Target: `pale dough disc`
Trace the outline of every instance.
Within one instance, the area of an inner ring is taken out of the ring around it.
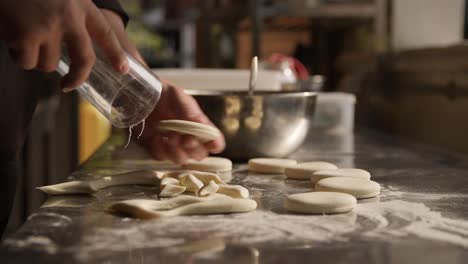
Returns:
[[[160,131],[172,131],[177,132],[182,134],[186,134],[194,136],[200,139],[204,142],[206,142],[217,139],[221,136],[221,132],[215,127],[209,125],[183,120],[164,120],[160,121],[159,128]]]
[[[284,201],[283,207],[287,210],[293,212],[309,214],[321,214],[344,213],[348,212],[354,209],[357,202],[355,197],[351,195],[343,193],[333,192],[307,192],[309,193],[304,193],[289,195]]]
[[[182,164],[182,168],[189,170],[203,171],[210,172],[222,172],[231,171],[232,169],[232,161],[228,159],[220,157],[208,157],[200,161],[197,161],[191,160],[187,163],[183,165]]]
[[[334,177],[352,177],[370,180],[371,176],[369,172],[361,169],[349,168],[345,168],[343,169],[327,170],[317,171],[313,173],[310,179],[313,185],[314,185],[320,180],[325,178]]]
[[[357,178],[347,177],[329,177],[321,180],[316,183],[315,188],[316,191],[337,192],[346,193],[352,195],[358,199],[371,198],[377,196],[380,192],[380,186],[377,182],[369,180]]]
[[[331,170],[338,169],[338,167],[332,163],[320,161],[316,161],[312,162],[307,162],[298,164],[294,166],[288,167],[286,168],[284,173],[288,178],[300,180],[310,180],[310,178],[314,172],[324,170]]]
[[[253,158],[255,159],[250,159],[248,162],[248,170],[250,171],[262,173],[268,173],[275,174],[284,173],[285,168],[293,166],[297,164],[298,163],[294,160],[287,159],[265,158]]]

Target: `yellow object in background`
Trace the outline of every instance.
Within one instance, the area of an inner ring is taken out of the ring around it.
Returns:
[[[102,144],[107,140],[111,133],[112,128],[110,122],[96,109],[88,102],[81,99],[79,105],[79,143],[78,147],[79,151],[79,162],[81,163],[87,160],[98,148]]]

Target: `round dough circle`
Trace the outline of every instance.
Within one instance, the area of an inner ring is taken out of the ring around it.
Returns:
[[[298,164],[294,166],[288,167],[286,168],[284,173],[287,177],[291,179],[304,180],[310,180],[310,178],[314,172],[322,170],[331,170],[338,169],[338,167],[332,163],[320,161],[315,161],[313,162],[307,162]]]
[[[288,196],[284,201],[283,207],[287,210],[293,212],[309,214],[321,214],[344,213],[348,212],[354,209],[356,205],[357,201],[355,197],[351,195],[343,193],[333,192],[310,192],[306,193],[294,194]]]
[[[232,169],[232,161],[228,159],[219,157],[208,157],[200,161],[191,160],[187,163],[183,165],[182,166],[183,169],[192,170],[211,172],[222,172],[231,171]]]
[[[183,120],[161,120],[159,126],[159,131],[172,131],[180,133],[194,136],[200,139],[205,142],[217,139],[221,136],[221,132],[215,127],[208,125],[200,123]]]
[[[293,166],[298,163],[294,160],[287,159],[267,158],[253,158],[255,159],[250,159],[248,162],[248,170],[250,171],[262,173],[270,173],[275,174],[280,173],[284,173],[285,168]]]
[[[339,192],[346,193],[352,195],[358,199],[371,198],[377,196],[380,192],[380,186],[377,182],[369,180],[357,178],[347,177],[332,177],[330,178],[326,178],[321,180],[316,183],[315,188],[316,191],[335,192]]]
[[[370,180],[371,176],[369,172],[361,169],[349,168],[343,168],[345,169],[327,170],[317,171],[313,173],[310,179],[311,180],[313,185],[317,183],[319,181],[326,178],[333,177],[352,177]]]

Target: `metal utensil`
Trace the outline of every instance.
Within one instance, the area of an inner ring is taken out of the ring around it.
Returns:
[[[195,97],[202,109],[223,133],[226,139],[227,147],[221,155],[234,160],[244,160],[255,157],[284,157],[289,155],[297,149],[303,142],[309,130],[309,123],[314,113],[316,102],[316,93],[310,92],[257,92],[252,97],[246,92],[224,92],[194,91],[186,91]]]
[[[249,86],[249,96],[251,96],[255,93],[254,92],[256,86],[258,75],[258,58],[259,57],[255,56],[252,58],[250,71]]]

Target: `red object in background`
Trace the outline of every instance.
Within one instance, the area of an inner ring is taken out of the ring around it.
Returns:
[[[296,73],[296,77],[300,80],[304,80],[308,79],[309,75],[309,73],[305,66],[297,59],[283,54],[278,53],[274,53],[268,58],[268,62],[272,64],[278,64],[284,61],[287,61],[290,66],[294,71]]]

